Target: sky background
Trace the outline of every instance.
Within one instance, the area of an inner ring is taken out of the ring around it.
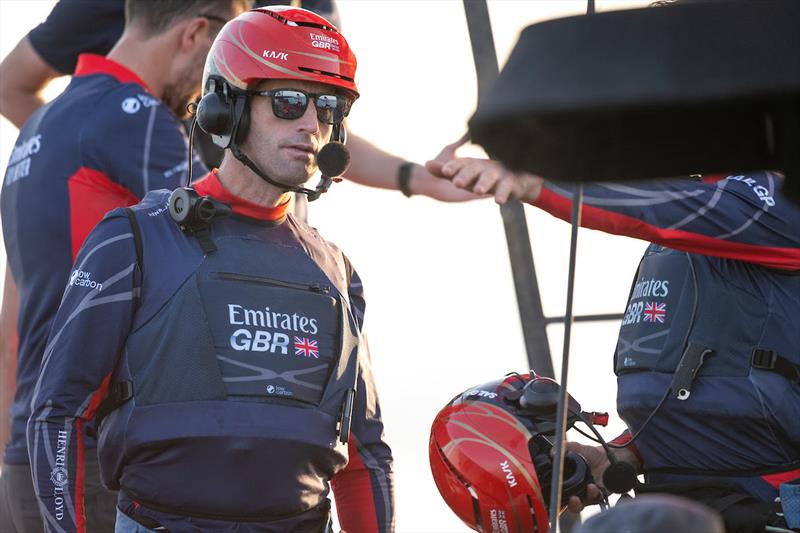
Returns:
[[[430,473],[427,448],[430,425],[436,414],[456,393],[513,371],[526,372],[526,358],[499,208],[490,200],[451,205],[342,182],[310,207],[310,222],[345,251],[365,282],[367,298],[367,327],[388,440],[395,454],[397,532],[459,532],[468,530],[441,500]],[[457,0],[338,0],[344,32],[359,61],[358,85],[361,95],[350,116],[350,129],[388,151],[421,163],[463,134],[476,102],[476,80],[462,3]],[[578,314],[623,312],[630,284],[645,243],[588,230],[580,230],[575,309]],[[616,386],[611,364],[619,323],[576,324],[573,335],[568,388],[586,410],[611,411],[611,425],[602,433],[610,439],[624,427],[614,412]],[[564,314],[570,225],[528,206],[526,212],[545,313],[550,316]],[[499,60],[502,65],[524,27],[542,20],[585,13],[584,0],[489,0],[489,8]],[[46,17],[55,2],[47,0],[0,0],[0,57],[4,57],[27,31]],[[0,175],[4,173],[18,131],[0,117]],[[556,374],[560,375],[562,326],[548,327]],[[645,6],[647,1],[597,0],[597,11]],[[65,87],[66,77],[51,84],[46,95],[51,99]],[[479,148],[465,147],[463,154],[482,154]]]

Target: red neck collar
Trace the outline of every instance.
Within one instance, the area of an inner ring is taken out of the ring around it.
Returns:
[[[208,195],[219,201],[229,204],[232,208],[234,213],[250,218],[270,222],[278,221],[285,217],[288,209],[289,201],[272,208],[265,207],[249,201],[235,195],[226,189],[220,181],[217,175],[217,171],[213,170],[206,176],[193,184],[194,189],[202,196]]]
[[[79,56],[73,76],[86,76],[98,74],[105,74],[111,76],[121,83],[136,83],[149,92],[148,86],[141,79],[138,75],[125,66],[104,56],[94,54],[84,53]]]

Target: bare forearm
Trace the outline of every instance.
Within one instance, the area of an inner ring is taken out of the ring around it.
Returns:
[[[0,64],[0,113],[20,129],[34,111],[44,104],[41,92],[51,80],[61,75],[44,61],[33,48],[28,38],[24,37]]]
[[[19,129],[27,120],[33,112],[44,104],[43,98],[38,94],[28,94],[11,90],[0,88],[1,97],[0,98],[0,113]]]
[[[7,264],[6,267],[6,274],[3,292],[2,305],[0,312],[0,443],[5,443],[10,435],[10,422],[9,413],[15,390],[17,339],[16,327],[18,308],[18,296],[16,286]]]
[[[351,165],[346,175],[348,179],[366,186],[392,190],[399,190],[398,173],[400,166],[407,161],[403,158],[393,155],[380,149],[363,138],[356,135],[350,135],[348,146],[352,154]],[[433,176],[423,165],[413,165],[410,171],[408,182],[408,190],[411,194],[427,196],[440,201],[451,202],[458,202],[472,200],[480,197],[469,192],[458,189],[449,181]]]
[[[396,177],[399,166],[405,162],[403,158],[391,154],[380,149],[363,138],[352,133],[348,139],[347,143],[352,155],[351,164],[346,174],[347,178],[359,184],[379,188],[394,190],[398,189]]]

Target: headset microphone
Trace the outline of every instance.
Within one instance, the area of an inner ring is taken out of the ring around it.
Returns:
[[[317,156],[317,164],[323,176],[336,177],[344,174],[350,165],[351,157],[349,150],[341,142],[330,142],[321,149]]]
[[[340,181],[337,177],[345,173],[350,164],[351,158],[350,153],[343,143],[335,141],[327,143],[317,154],[317,164],[322,176],[321,181],[314,190],[306,194],[309,201],[313,201],[319,198],[321,194],[326,192],[334,181]]]
[[[609,465],[603,473],[603,485],[611,492],[621,494],[625,494],[629,492],[636,486],[637,480],[637,475],[633,465],[627,462],[617,460]]]

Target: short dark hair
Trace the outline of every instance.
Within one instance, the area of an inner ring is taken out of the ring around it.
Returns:
[[[140,25],[146,32],[148,36],[159,34],[176,23],[186,19],[195,17],[205,14],[226,19],[232,15],[234,6],[249,10],[251,6],[251,0],[125,0],[125,14],[126,26],[135,23]]]

